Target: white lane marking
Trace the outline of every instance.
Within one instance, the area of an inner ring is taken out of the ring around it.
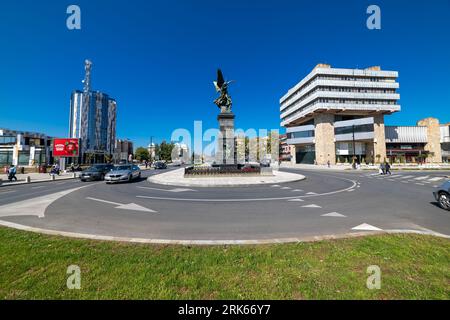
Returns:
[[[413,180],[424,180],[428,178],[429,176],[430,175],[425,175],[427,176],[418,177]]]
[[[309,204],[311,205],[307,205],[301,206],[304,208],[320,208],[322,207],[315,204]]]
[[[144,189],[155,190],[160,191],[171,192],[175,193],[191,191],[196,192],[196,190],[185,188],[166,189],[164,189],[148,187],[139,186],[136,188]]]
[[[156,211],[141,206],[134,203],[124,204],[114,202],[100,199],[89,197],[85,198],[94,201],[101,202],[114,205],[116,209],[128,210],[137,211],[152,212],[156,213]]]
[[[433,182],[438,181],[444,179],[444,177],[435,177],[427,180]]]
[[[409,175],[404,175],[406,176],[402,176],[398,179],[407,179],[412,178],[415,176]]]
[[[0,206],[0,217],[11,216],[24,216],[28,215],[37,216],[42,219],[45,215],[45,211],[49,205],[58,199],[70,193],[78,190],[87,186],[66,190],[51,194],[11,203]]]
[[[35,189],[44,188],[44,186],[33,186],[35,187],[31,187],[31,189]]]
[[[298,189],[294,189],[296,190],[292,190],[292,192],[301,192],[304,190]]]
[[[302,202],[305,200],[301,199],[292,199],[287,201],[291,202]]]
[[[416,183],[414,184],[424,186],[426,184],[420,183]]]
[[[270,187],[280,187],[280,185],[273,185]]]
[[[354,189],[349,189],[351,190],[347,190],[347,192],[352,192],[356,190]]]
[[[141,198],[157,200],[181,201],[196,202],[240,202],[263,201],[286,200],[292,199],[301,198],[310,198],[318,196],[323,196],[336,194],[344,192],[355,187],[358,184],[353,180],[349,179],[335,176],[331,176],[337,179],[347,181],[352,183],[352,186],[342,189],[334,191],[318,194],[312,192],[306,195],[300,196],[285,197],[273,198],[265,198],[243,199],[200,199],[178,198],[161,197],[143,196],[135,196]],[[315,174],[321,176],[325,175]]]
[[[362,224],[352,228],[352,230],[372,231],[381,231],[383,230],[379,228],[366,223],[364,223]]]
[[[346,216],[337,212],[333,212],[329,213],[321,215],[321,216],[326,217],[346,217]]]
[[[0,190],[0,194],[12,193],[17,191],[18,190],[6,189],[4,190]]]
[[[288,190],[292,188],[289,187],[284,187],[280,189],[284,190]]]

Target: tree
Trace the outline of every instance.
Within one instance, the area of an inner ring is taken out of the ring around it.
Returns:
[[[149,153],[147,149],[143,147],[138,147],[135,152],[135,159],[137,159],[139,161],[148,161],[150,157]]]
[[[159,157],[159,161],[160,160],[170,161],[171,159],[172,151],[174,147],[174,143],[167,143],[167,142],[163,140],[161,143],[162,144],[156,144],[155,147],[155,154]]]

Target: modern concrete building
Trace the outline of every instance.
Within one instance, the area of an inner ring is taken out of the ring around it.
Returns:
[[[353,157],[360,161],[367,159],[383,160],[386,156],[386,150],[384,116],[399,111],[401,106],[397,103],[401,96],[396,92],[400,85],[397,81],[398,72],[381,70],[379,66],[365,69],[338,69],[325,64],[318,64],[307,76],[287,92],[280,100],[281,125],[285,127],[288,138],[287,142],[293,150],[293,161],[300,163],[334,164],[338,161],[352,161]]]
[[[127,139],[124,140],[118,139],[115,142],[114,152],[114,156],[113,158],[114,162],[125,161],[129,160],[129,156],[134,154],[134,151],[133,142]]]
[[[116,132],[116,112],[117,108],[116,101],[105,94],[98,91],[90,92],[88,96],[88,104],[83,104],[84,95],[82,91],[77,90],[71,93],[70,105],[69,138],[80,138],[80,153],[81,161],[86,163],[86,154],[90,154],[94,158],[94,162],[98,161],[103,162],[105,155],[111,155],[115,152]]]
[[[12,164],[16,166],[25,166],[44,165],[51,162],[52,138],[42,133],[20,131],[4,129],[0,129],[0,166],[8,166]]]
[[[392,162],[429,162],[433,163],[448,162],[450,155],[450,143],[449,124],[441,125],[437,118],[428,118],[418,121],[417,126],[384,126],[384,116],[400,111],[397,76],[397,71],[382,71],[379,66],[365,69],[339,69],[323,64],[318,64],[310,74],[286,93],[280,100],[281,125],[286,127],[287,139],[286,143],[291,146],[292,162],[326,164],[359,162],[374,163],[388,160]]]

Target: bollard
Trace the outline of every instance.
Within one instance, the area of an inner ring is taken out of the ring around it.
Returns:
[[[73,173],[73,178],[76,178],[76,173]]]
[[[53,173],[51,176],[51,180],[54,181],[55,181],[55,176]]]
[[[26,181],[26,183],[30,183],[31,181],[31,177],[29,176],[27,176]]]

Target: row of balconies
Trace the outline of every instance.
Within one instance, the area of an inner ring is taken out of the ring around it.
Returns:
[[[308,104],[312,101],[319,98],[325,98],[348,99],[356,99],[367,100],[371,99],[376,100],[400,100],[400,95],[396,93],[395,94],[379,93],[367,93],[345,92],[322,91],[318,91],[309,96],[309,97],[294,105],[293,105],[280,114],[280,118],[284,118],[296,111],[300,109]]]
[[[384,82],[370,82],[356,81],[334,80],[314,80],[311,84],[290,96],[288,100],[281,101],[280,111],[282,111],[288,107],[295,103],[299,100],[306,94],[312,90],[316,87],[323,86],[335,87],[352,88],[382,89],[399,89],[399,83],[397,82],[390,83]]]

